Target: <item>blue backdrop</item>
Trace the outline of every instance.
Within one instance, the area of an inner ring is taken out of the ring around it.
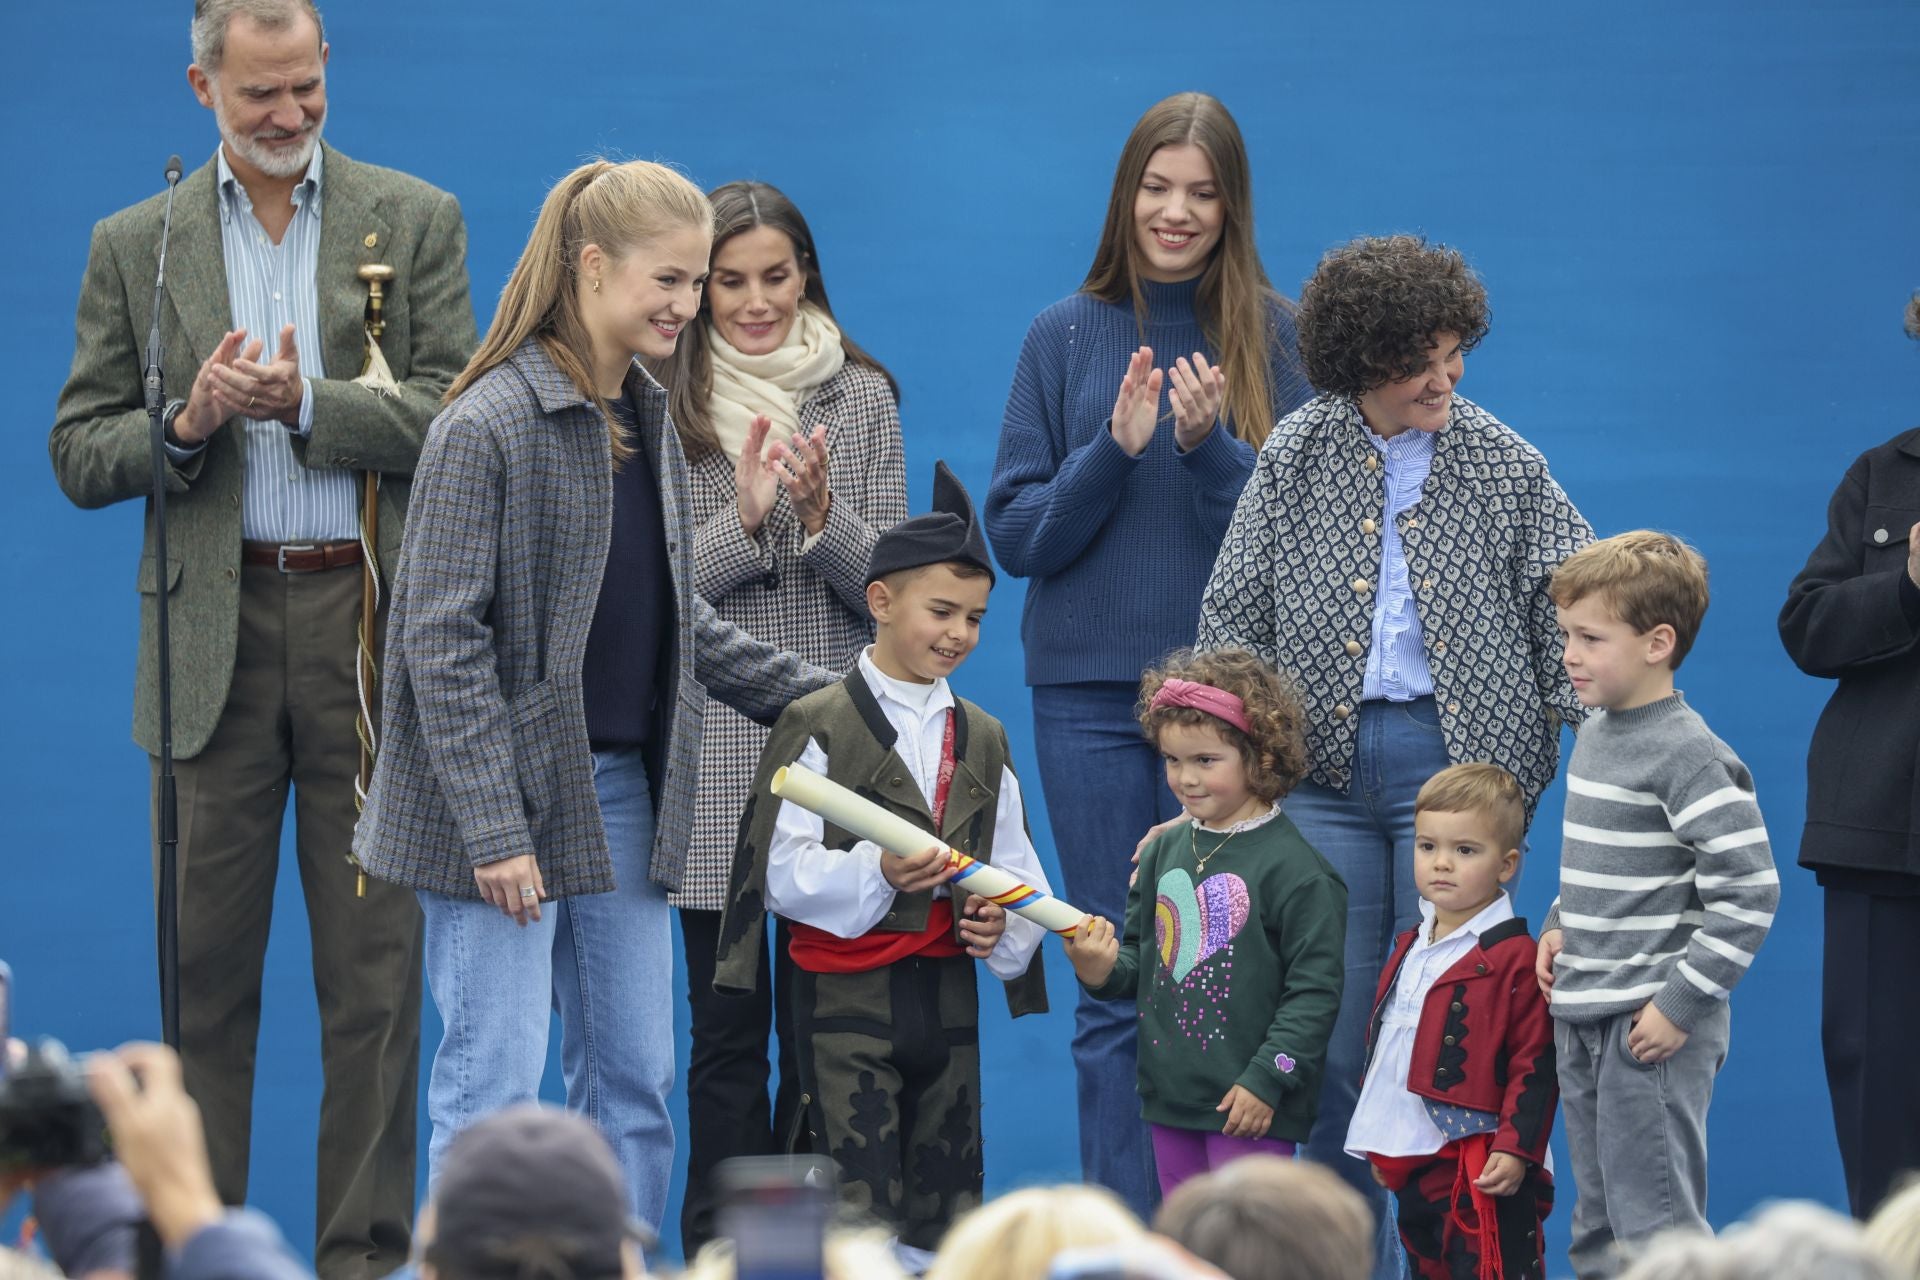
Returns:
[[[914,507],[927,501],[931,461],[943,455],[983,493],[1014,358],[1031,316],[1077,286],[1091,255],[1118,150],[1137,114],[1170,91],[1205,88],[1234,109],[1251,148],[1261,249],[1274,281],[1293,294],[1324,248],[1358,233],[1415,230],[1462,247],[1487,279],[1496,320],[1462,388],[1530,438],[1602,533],[1656,524],[1692,539],[1712,563],[1716,602],[1681,680],[1691,700],[1752,765],[1782,862],[1791,865],[1801,820],[1804,745],[1827,688],[1790,667],[1773,631],[1785,587],[1822,531],[1825,500],[1854,455],[1914,422],[1920,351],[1899,335],[1899,309],[1920,275],[1920,9],[1903,1],[1706,0],[1688,5],[1218,3],[1189,10],[1135,1],[665,5],[593,0],[333,0],[328,138],[355,157],[412,171],[461,197],[482,328],[549,182],[591,154],[674,160],[704,186],[749,176],[783,186],[810,216],[842,321],[901,378]],[[145,760],[129,740],[139,508],[78,512],[56,490],[42,447],[72,350],[71,318],[92,222],[155,191],[169,151],[197,166],[214,151],[214,122],[189,96],[186,0],[67,0],[5,6],[0,35],[5,155],[21,191],[0,208],[12,465],[0,480],[0,564],[11,614],[0,633],[3,878],[0,882],[0,951],[18,975],[18,1026],[84,1047],[156,1035]],[[1820,898],[1810,875],[1784,867],[1785,896],[1772,938],[1736,999],[1735,1043],[1712,1116],[1715,1221],[1782,1194],[1842,1200],[1818,1045]],[[286,875],[276,916],[256,1104],[254,1196],[303,1245],[311,1239],[318,1040],[296,877]],[[988,1189],[1076,1176],[1067,1004],[1016,1025],[986,1002]],[[1003,585],[962,687],[1007,719],[1022,769],[1033,769],[1014,580]],[[1519,902],[1537,920],[1553,891],[1558,790],[1544,803]],[[1564,1204],[1551,1256],[1564,1258]]]

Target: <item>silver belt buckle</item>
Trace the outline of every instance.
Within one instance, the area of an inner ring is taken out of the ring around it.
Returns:
[[[320,550],[318,544],[284,544],[279,547],[277,555],[277,570],[283,574],[291,573],[286,564],[286,556],[289,551],[298,552],[306,552]]]

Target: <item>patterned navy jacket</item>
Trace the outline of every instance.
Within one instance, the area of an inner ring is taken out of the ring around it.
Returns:
[[[1476,946],[1443,973],[1424,998],[1408,1073],[1407,1090],[1444,1109],[1459,1108],[1498,1116],[1492,1148],[1541,1165],[1549,1144],[1559,1091],[1551,1014],[1533,973],[1537,947],[1524,920],[1514,917],[1480,934]],[[1401,933],[1380,979],[1369,1024],[1369,1064],[1388,999],[1417,930]]]
[[[609,891],[614,880],[594,787],[583,699],[583,658],[612,533],[612,477],[609,435],[602,415],[531,340],[442,411],[430,427],[418,472],[387,633],[382,736],[370,793],[353,844],[370,875],[449,896],[478,898],[474,866],[533,853],[550,897]],[[640,439],[656,469],[673,591],[662,601],[670,654],[656,712],[659,731],[648,749],[656,815],[650,879],[678,889],[692,826],[706,692],[764,723],[773,723],[789,702],[839,677],[764,644],[719,618],[695,591],[683,451],[666,412],[666,393],[635,363],[627,377]]]
[[[1491,761],[1513,773],[1526,793],[1529,813],[1559,766],[1559,726],[1584,714],[1565,674],[1548,579],[1557,565],[1593,538],[1592,529],[1549,473],[1541,453],[1479,406],[1456,395],[1419,500],[1399,516],[1399,530],[1451,761]],[[1279,422],[1263,447],[1233,516],[1203,597],[1197,647],[1241,646],[1257,653],[1297,680],[1306,705],[1313,781],[1343,792],[1350,779],[1383,548],[1384,468],[1352,400],[1322,394]]]

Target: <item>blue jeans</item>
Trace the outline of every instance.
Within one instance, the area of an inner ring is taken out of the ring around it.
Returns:
[[[657,1230],[664,1212],[673,1165],[674,1139],[666,1101],[674,1076],[671,922],[665,889],[648,879],[653,831],[653,808],[647,771],[639,748],[593,754],[595,784],[618,887],[613,892],[566,898],[543,904],[543,919],[523,927],[486,902],[422,892],[427,982],[446,1029],[432,1066],[427,1103],[433,1129],[429,1152],[429,1186],[435,1182],[451,1138],[468,1125],[506,1106],[537,1100],[546,1060],[551,1010],[560,1016],[562,1065],[569,1107],[588,1116],[608,1139],[626,1177],[635,1217]]]
[[[1318,1118],[1303,1152],[1310,1158],[1330,1167],[1365,1197],[1382,1226],[1375,1275],[1384,1279],[1401,1276],[1401,1251],[1387,1193],[1374,1182],[1366,1162],[1346,1155],[1343,1148],[1364,1072],[1366,1034],[1378,981],[1396,936],[1419,920],[1419,899],[1413,876],[1414,801],[1423,783],[1450,764],[1433,697],[1402,703],[1370,700],[1361,704],[1349,790],[1345,794],[1305,781],[1284,801],[1284,810],[1306,838],[1340,874],[1348,887],[1349,903],[1341,1006],[1328,1050]]]
[[[1165,782],[1164,767],[1156,748],[1145,740],[1133,715],[1136,687],[1115,682],[1036,686],[1032,690],[1036,745],[1043,788],[1068,903],[1121,925],[1126,915],[1132,852],[1147,829],[1181,810]],[[1079,1133],[1083,1177],[1113,1190],[1142,1218],[1150,1217],[1158,1196],[1152,1149],[1137,1090],[1136,1010],[1132,1001],[1094,1001],[1081,989],[1071,1047],[1077,1076]]]

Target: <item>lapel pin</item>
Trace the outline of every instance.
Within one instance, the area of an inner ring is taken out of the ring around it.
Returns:
[[[377,246],[378,240],[377,233],[368,233],[365,237],[363,242],[366,248],[372,249]]]

